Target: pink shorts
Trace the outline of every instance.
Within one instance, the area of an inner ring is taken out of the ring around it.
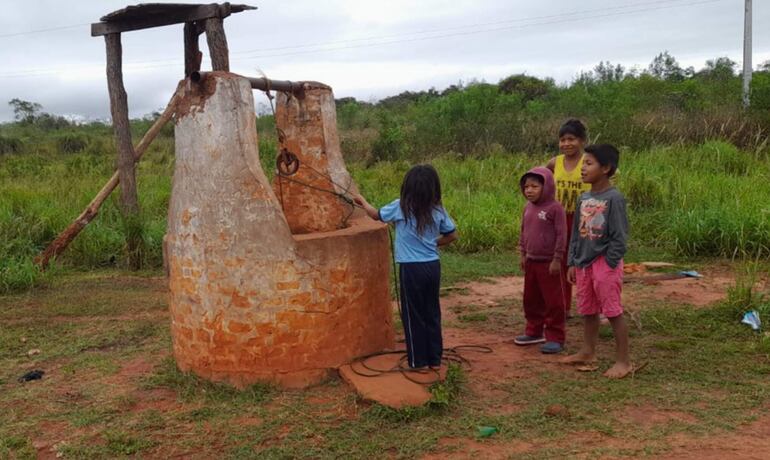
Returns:
[[[618,266],[613,269],[606,262],[604,256],[599,256],[588,266],[584,268],[576,268],[577,305],[578,311],[582,315],[604,314],[609,319],[623,314],[623,308],[621,302],[621,296],[623,276],[623,260],[619,262]]]

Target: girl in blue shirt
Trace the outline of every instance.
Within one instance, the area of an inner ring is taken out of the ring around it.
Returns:
[[[363,196],[357,195],[353,200],[363,208],[371,218],[393,224],[395,228],[395,259],[399,265],[400,295],[402,308],[401,317],[404,328],[409,368],[417,369],[427,367],[438,368],[441,364],[443,346],[441,328],[441,317],[439,297],[440,279],[440,265],[438,247],[448,245],[458,238],[455,224],[442,205],[440,180],[436,171],[431,165],[417,165],[408,170],[401,187],[400,198],[378,209],[370,205]]]

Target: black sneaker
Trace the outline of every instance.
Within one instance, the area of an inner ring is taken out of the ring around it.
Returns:
[[[557,354],[563,351],[563,344],[556,342],[548,341],[540,347],[542,354]]]

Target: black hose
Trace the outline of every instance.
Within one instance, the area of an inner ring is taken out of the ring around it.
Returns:
[[[412,369],[405,365],[407,358],[407,354],[402,350],[396,351],[386,351],[373,353],[362,357],[350,363],[351,370],[358,375],[364,377],[376,377],[388,373],[400,372],[405,378],[416,383],[426,385],[430,385],[439,381],[440,379],[439,369],[431,367],[416,369]],[[486,345],[471,344],[445,348],[443,350],[442,363],[449,364],[458,364],[468,368],[472,368],[470,361],[461,354],[461,351],[480,353],[493,353],[492,348]],[[372,358],[386,355],[400,355],[398,362],[395,366],[387,369],[382,369],[374,367],[367,362]],[[409,374],[435,374],[435,379],[426,382],[412,378]]]

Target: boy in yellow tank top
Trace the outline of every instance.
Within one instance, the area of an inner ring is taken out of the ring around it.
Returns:
[[[591,185],[582,182],[581,176],[584,148],[587,138],[586,126],[578,119],[570,119],[563,124],[559,130],[559,147],[561,154],[551,159],[546,166],[553,172],[556,185],[556,196],[566,212],[568,230],[572,228],[576,206],[579,197],[582,193],[590,190]],[[568,313],[572,303],[572,285],[565,282],[562,289]],[[562,272],[566,273],[567,269],[566,262],[566,256],[562,260]],[[567,246],[568,248],[571,231],[567,233]]]

